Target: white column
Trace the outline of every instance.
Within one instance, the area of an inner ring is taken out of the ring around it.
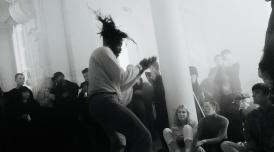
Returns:
[[[190,118],[197,121],[197,117],[194,100],[191,82],[189,70],[189,66],[188,51],[186,45],[180,14],[178,0],[150,0],[152,13],[154,24],[156,38],[159,57],[159,61],[164,84],[167,107],[169,118],[169,122],[172,127],[173,123],[173,118],[175,109],[179,105],[185,105],[190,112]]]

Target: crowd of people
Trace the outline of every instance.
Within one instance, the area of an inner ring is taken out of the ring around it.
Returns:
[[[21,73],[15,74],[16,88],[4,93],[0,88],[0,145],[1,150],[10,152],[21,151],[62,151],[127,152],[150,152],[154,149],[151,139],[159,137],[162,147],[158,152],[190,152],[194,151],[203,152],[272,152],[274,148],[274,107],[272,103],[272,74],[268,72],[265,64],[261,64],[260,75],[266,83],[257,83],[251,88],[255,105],[259,104],[259,108],[253,110],[247,115],[243,114],[243,110],[248,108],[250,101],[250,96],[241,92],[241,83],[239,78],[240,64],[232,61],[231,56],[232,52],[228,49],[224,50],[214,58],[216,66],[210,69],[208,77],[198,84],[198,70],[193,66],[189,66],[194,98],[186,102],[194,102],[196,107],[198,123],[190,118],[190,111],[183,105],[179,105],[174,112],[173,125],[169,125],[165,95],[165,91],[159,65],[156,57],[144,58],[137,66],[129,65],[125,71],[121,68],[117,59],[122,50],[123,38],[136,43],[131,37],[118,29],[110,16],[103,16],[98,12],[94,11],[98,20],[103,24],[100,34],[103,38],[103,45],[92,52],[89,61],[89,67],[84,69],[82,73],[85,81],[79,85],[65,79],[65,75],[61,72],[54,73],[53,77],[46,78],[35,100],[31,90],[25,86],[25,76]],[[144,71],[148,82],[143,82],[141,76]],[[150,68],[150,73],[145,71]],[[265,56],[262,61],[266,60]]]
[[[237,105],[238,111],[233,112],[237,114],[233,114],[229,119],[219,114],[219,104],[212,99],[204,102],[203,109],[206,116],[200,119],[198,123],[189,118],[190,112],[182,105],[178,106],[174,114],[174,122],[173,127],[163,130],[165,139],[169,147],[169,152],[181,152],[183,151],[188,152],[192,151],[205,152],[270,152],[274,150],[274,143],[273,112],[273,104],[271,104],[272,97],[271,95],[271,91],[268,85],[264,83],[257,83],[252,88],[252,96],[254,99],[254,103],[259,105],[259,108],[253,110],[245,117],[238,117],[242,109],[246,109],[248,106],[250,101],[246,99],[251,98],[245,94],[240,94],[236,96],[233,104]],[[232,125],[231,130],[235,129],[235,131],[229,135],[229,125]],[[236,125],[233,119],[239,119],[240,123]],[[241,129],[237,129],[238,126]]]

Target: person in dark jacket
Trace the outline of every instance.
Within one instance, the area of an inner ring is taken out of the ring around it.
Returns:
[[[142,97],[143,82],[142,78],[140,78],[133,87],[133,92],[132,103],[134,108],[135,114],[141,121],[146,127],[148,130],[149,128],[146,116],[146,111],[144,103]]]
[[[52,78],[52,79],[56,84],[56,88],[51,92],[55,95],[55,99],[53,102],[53,106],[56,108],[60,122],[60,138],[63,139],[60,143],[62,146],[60,147],[68,148],[67,144],[73,141],[78,137],[74,136],[76,135],[77,115],[77,108],[74,107],[77,103],[77,99],[79,87],[77,84],[66,80],[64,74],[61,72],[56,72]]]
[[[18,89],[20,96],[19,95],[16,97],[17,101],[11,103],[9,118],[9,122],[11,137],[11,141],[13,145],[11,147],[13,152],[14,151],[38,151],[40,146],[40,139],[42,139],[40,129],[42,124],[41,121],[41,108],[37,101],[35,100],[34,99],[30,89],[28,89],[28,88],[24,86]]]
[[[274,82],[274,68],[273,64],[274,52],[274,41],[273,43],[274,37],[274,14],[272,10],[270,16],[268,25],[265,38],[265,43],[263,51],[263,54],[259,63],[258,74],[259,77],[263,79],[263,81],[271,87],[271,96],[273,96],[274,92],[273,86]],[[274,1],[272,0],[264,0],[267,2],[271,1],[271,7],[273,10],[274,5]],[[272,104],[274,104],[274,98],[272,98]]]
[[[219,89],[221,97],[220,98],[220,104],[219,102],[220,107],[220,111],[221,113],[224,111],[227,104],[231,104],[237,95],[237,94],[241,93],[242,89],[241,88],[241,83],[239,78],[240,68],[240,64],[237,62],[233,62],[231,55],[232,54],[230,50],[226,49],[221,52],[221,53],[223,61],[223,66],[220,66],[218,69],[214,79],[215,83],[219,85]]]
[[[250,96],[247,94],[241,94],[239,93],[236,97],[234,101],[234,102],[231,103],[226,105],[226,110],[221,113],[222,116],[226,117],[229,121],[228,129],[227,130],[228,140],[236,143],[240,142],[244,142],[244,133],[243,135],[244,122],[243,109],[247,109],[249,105],[250,100]]]
[[[151,65],[150,70],[152,72],[147,72],[145,73],[148,80],[152,85],[154,92],[154,99],[156,115],[156,119],[154,121],[154,127],[157,131],[161,141],[162,147],[158,152],[164,152],[168,151],[168,147],[163,136],[163,131],[165,128],[169,128],[169,124],[167,110],[166,102],[165,97],[165,91],[162,80],[162,76],[160,74],[160,68],[158,62],[155,62],[155,63]]]
[[[110,148],[110,140],[105,132],[103,127],[99,124],[90,116],[89,112],[87,94],[89,81],[88,76],[88,67],[81,71],[85,80],[86,81],[82,82],[80,86],[81,90],[77,98],[78,98],[78,102],[77,106],[79,111],[78,118],[79,120],[83,122],[85,127],[84,132],[82,130],[83,135],[87,137],[88,138],[87,141],[93,140],[92,141],[92,151],[95,152],[108,152]],[[86,150],[87,150],[88,146],[87,148],[83,148]]]
[[[16,86],[15,88],[7,92],[3,92],[0,88],[0,96],[2,96],[6,98],[7,99],[9,100],[7,101],[13,102],[11,101],[15,101],[18,100],[14,98],[17,97],[19,93],[19,88],[21,88],[24,84],[25,80],[25,76],[21,73],[17,73],[15,76]]]

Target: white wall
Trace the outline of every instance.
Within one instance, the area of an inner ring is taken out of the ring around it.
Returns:
[[[50,58],[50,62],[52,70],[52,74],[59,71],[64,73],[66,79],[71,80],[72,78],[71,63],[69,60],[68,48],[67,39],[66,35],[65,30],[64,18],[62,10],[62,1],[60,0],[42,0],[42,5],[45,28],[45,33],[47,38],[48,48]]]
[[[85,68],[89,68],[88,67],[89,58],[93,50],[94,50],[98,47],[102,46],[102,43],[97,33],[97,29],[96,24],[95,15],[87,9],[87,0],[63,0],[63,12],[65,20],[65,25],[68,48],[70,51],[70,61],[73,66],[72,71],[73,80],[79,84],[84,81],[81,71]]]
[[[14,88],[16,85],[14,77],[16,73],[16,69],[14,53],[13,49],[12,34],[12,27],[6,27],[2,28],[0,27],[0,70],[0,84],[3,91],[8,91]]]

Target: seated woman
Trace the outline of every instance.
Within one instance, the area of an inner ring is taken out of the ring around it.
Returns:
[[[174,115],[174,126],[176,127],[172,127],[172,130],[168,128],[164,129],[163,134],[165,140],[168,145],[169,149],[170,152],[179,152],[183,151],[184,148],[185,150],[185,152],[190,152],[193,139],[194,135],[195,136],[197,129],[197,122],[194,121],[189,118],[189,111],[183,106],[185,105],[181,105],[177,107],[177,108]]]
[[[42,128],[41,127],[40,124],[41,124],[39,119],[40,113],[40,106],[34,99],[31,90],[24,86],[19,89],[20,96],[17,97],[17,101],[11,104],[10,115],[9,122],[10,120],[11,126],[11,132],[13,147],[12,151],[32,151],[36,150],[39,146],[39,140],[37,139],[41,138],[38,129]]]
[[[219,106],[217,102],[213,100],[209,100],[204,103],[204,109],[203,109],[206,116],[199,121],[197,135],[197,140],[196,144],[197,150],[199,152],[209,152],[213,151],[218,152],[222,152],[220,145],[227,137],[227,130],[229,122],[225,117],[221,116],[215,113],[219,111]]]

